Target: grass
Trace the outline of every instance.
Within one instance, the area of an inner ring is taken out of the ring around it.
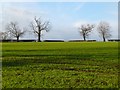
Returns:
[[[78,43],[80,42],[56,42],[58,43],[53,42],[49,42],[49,43],[45,42],[37,43],[39,42],[24,43],[20,42],[18,43],[2,43],[2,88],[118,88],[118,43],[116,42],[105,42],[107,43],[99,42],[84,42]]]
[[[2,89],[2,50],[1,52],[2,48],[2,43],[0,43],[0,89]]]

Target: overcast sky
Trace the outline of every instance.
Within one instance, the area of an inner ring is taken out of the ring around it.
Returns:
[[[51,29],[49,33],[43,32],[42,40],[43,39],[62,39],[66,40],[75,39],[83,39],[82,36],[80,36],[78,28],[81,24],[85,24],[89,23],[90,24],[95,24],[97,27],[97,23],[98,25],[100,21],[105,21],[109,23],[111,27],[111,31],[112,37],[110,38],[117,38],[118,36],[118,3],[116,2],[73,2],[31,2],[11,2],[9,3],[5,3],[1,5],[0,16],[1,17],[2,17],[2,26],[1,31],[4,31],[5,29],[5,25],[11,21],[17,21],[21,27],[25,27],[29,28],[30,22],[33,21],[33,20],[35,16],[40,17],[41,17],[43,21],[49,20],[51,23],[52,28]],[[101,40],[96,30],[96,28],[94,28],[94,29],[90,36],[89,35],[89,39],[94,39]],[[29,33],[22,38],[38,38],[36,37],[30,33]]]

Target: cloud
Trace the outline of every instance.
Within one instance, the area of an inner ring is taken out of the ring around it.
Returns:
[[[71,27],[68,28],[68,27],[64,28],[60,28],[59,30],[52,29],[50,32],[46,33],[44,32],[43,40],[44,39],[62,39],[67,41],[71,39],[80,39],[80,36],[78,30]]]
[[[40,17],[42,16],[43,21],[44,19],[48,14],[48,12],[43,10],[40,10],[39,6],[38,8],[37,6],[32,8],[27,5],[31,5],[30,4],[34,6],[34,3],[29,3],[31,4],[27,3],[22,3],[24,4],[20,3],[22,4],[18,3],[4,3],[3,7],[1,8],[0,9],[2,9],[2,13],[1,11],[2,14],[0,16],[1,20],[0,18],[0,31],[5,31],[6,24],[10,23],[11,21],[15,22],[13,21],[17,21],[20,27],[22,28],[26,27],[28,30],[32,29],[28,26],[30,26],[30,21],[31,23],[36,15],[36,17]],[[23,38],[29,38],[33,39],[31,38],[36,38],[34,34],[31,33],[31,35],[28,31],[28,35],[27,33]]]
[[[12,4],[8,3],[3,5],[5,6],[2,8],[3,12],[2,10],[2,15],[0,15],[1,16],[3,21],[4,21],[3,24],[3,29],[1,30],[5,30],[5,25],[10,22],[13,21],[17,21],[21,27],[28,27],[31,21],[33,21],[34,17],[37,16],[37,17],[44,16],[45,17],[48,13],[45,11],[40,10],[38,13],[38,9],[33,8],[33,9],[30,8],[26,6],[24,7],[22,7],[22,5],[17,7],[17,5],[13,3]]]
[[[2,4],[0,2],[0,31],[2,31]]]
[[[118,22],[112,21],[108,21],[110,22],[111,30],[112,37],[110,38],[118,38]]]
[[[118,17],[118,12],[116,11],[112,11],[108,13],[112,15],[115,17]]]
[[[85,2],[81,2],[78,6],[76,6],[74,10],[77,11],[81,10],[81,9],[85,4]]]
[[[34,16],[43,15],[47,14],[47,12],[43,11],[42,10],[38,12],[38,10],[32,10],[26,9],[22,9],[15,7],[8,7],[6,8],[5,6],[3,13],[4,14],[5,13],[7,17],[12,17],[14,16],[18,18],[18,17],[22,18],[29,19],[33,18]],[[9,15],[10,16],[8,16],[8,15]]]
[[[79,28],[81,25],[88,24],[96,24],[96,21],[92,21],[84,20],[79,20],[81,21],[77,21],[73,23],[73,27],[75,28]]]

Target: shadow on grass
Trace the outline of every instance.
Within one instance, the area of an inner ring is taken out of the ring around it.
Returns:
[[[36,55],[34,57],[32,56],[22,55],[24,56],[18,57],[5,58],[5,60],[3,57],[2,65],[3,67],[16,66],[20,66],[34,64],[80,64],[82,59],[83,62],[83,60],[87,61],[85,60],[90,60],[91,59],[91,55],[81,55],[83,56],[77,55],[38,55],[40,56]]]
[[[8,57],[3,57],[2,63],[2,67],[6,67],[17,66],[29,65],[36,64],[74,64],[79,65],[83,64],[98,65],[112,65],[110,61],[109,63],[109,60],[112,59],[107,56],[96,55],[95,57],[91,54],[83,55],[85,54],[81,55],[71,55],[73,54],[69,55],[54,55],[56,54],[52,55],[53,54],[49,55],[51,54],[47,55],[23,55],[15,57],[14,56]],[[116,58],[113,59],[116,59],[117,61],[117,56]]]

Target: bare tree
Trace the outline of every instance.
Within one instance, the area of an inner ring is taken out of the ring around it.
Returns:
[[[19,42],[19,38],[23,36],[24,35],[26,31],[24,27],[24,29],[20,29],[17,22],[10,22],[6,27],[7,30],[10,35],[11,36],[17,38],[17,42]]]
[[[8,37],[8,33],[6,32],[0,32],[0,40],[6,40]]]
[[[42,18],[36,18],[35,16],[34,20],[35,21],[31,23],[31,27],[34,33],[37,34],[38,38],[38,42],[41,42],[42,31],[44,31],[48,32],[50,29],[50,22],[48,21],[43,22],[41,19]]]
[[[97,28],[98,32],[103,39],[104,43],[105,42],[107,37],[108,38],[111,36],[110,31],[110,27],[109,23],[105,22],[106,21],[101,21],[98,26]]]
[[[86,39],[89,35],[89,33],[93,30],[94,26],[94,25],[87,24],[85,25],[80,25],[82,26],[78,29],[80,29],[80,33],[83,37],[84,41],[86,41]]]

